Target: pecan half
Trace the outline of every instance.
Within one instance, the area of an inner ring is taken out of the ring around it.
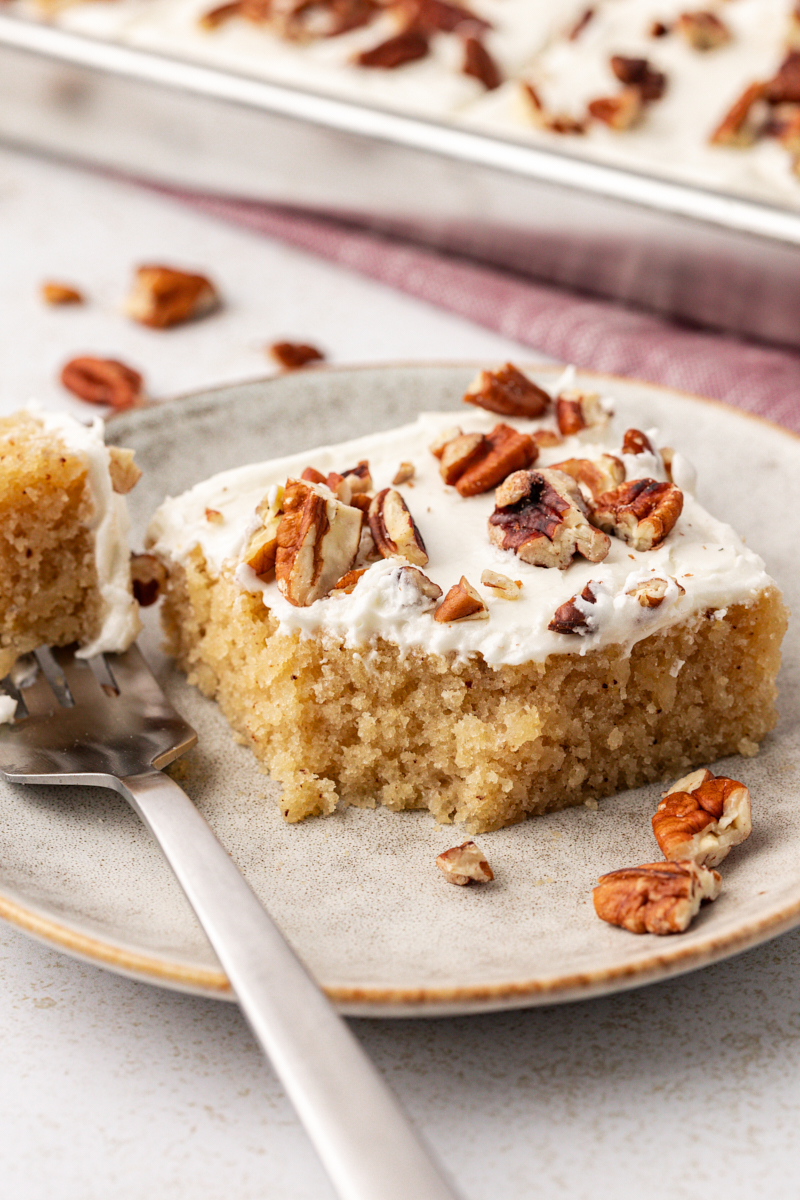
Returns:
[[[464,402],[477,406],[500,415],[533,418],[541,417],[551,405],[551,398],[546,392],[531,381],[511,363],[506,363],[504,367],[491,371],[483,370],[469,386],[463,397]]]
[[[500,86],[503,81],[503,77],[497,64],[481,40],[473,35],[469,35],[464,38],[464,58],[462,68],[463,74],[477,79],[487,91],[494,90]]]
[[[600,97],[588,103],[587,108],[590,115],[616,131],[623,131],[633,127],[641,118],[644,107],[641,93],[636,86],[624,87],[616,96]]]
[[[750,793],[744,784],[725,777],[714,777],[710,771],[703,770],[679,780],[664,795],[652,820],[653,832],[665,858],[672,861],[691,861],[700,866],[715,867],[724,859],[733,847],[747,839],[752,831]]]
[[[523,586],[521,581],[512,579],[504,574],[495,572],[486,568],[481,574],[481,584],[492,592],[498,598],[513,601],[520,598]]]
[[[285,341],[272,343],[268,348],[268,353],[281,368],[286,371],[297,370],[315,362],[323,361],[325,357],[322,351],[310,344]]]
[[[467,841],[440,854],[435,862],[449,882],[463,887],[471,882],[484,883],[494,880],[494,874],[485,857],[473,841]]]
[[[208,315],[218,307],[220,302],[219,294],[211,281],[203,275],[194,274],[162,265],[143,265],[136,270],[133,288],[125,302],[124,311],[132,319],[151,328],[163,329]]]
[[[458,446],[448,455],[448,446],[443,449],[441,472],[447,482],[454,482],[457,491],[464,497],[481,494],[496,486],[512,472],[534,464],[539,450],[530,436],[520,433],[508,425],[499,424],[487,435],[459,435]],[[473,439],[468,442],[460,439]]]
[[[573,596],[558,608],[548,625],[548,629],[554,632],[564,634],[575,634],[584,636],[595,631],[597,627],[597,617],[586,607],[596,605],[598,582],[590,580],[579,595]]]
[[[132,588],[134,597],[141,607],[148,607],[156,602],[167,583],[168,575],[165,565],[157,556],[147,553],[131,554],[130,567]]]
[[[632,427],[626,431],[623,437],[622,450],[623,454],[630,455],[638,455],[646,453],[652,455],[656,453],[648,437],[641,431]]]
[[[367,68],[395,69],[409,62],[425,57],[429,52],[429,43],[427,35],[422,31],[411,28],[391,37],[373,47],[358,54],[354,61],[360,66]]]
[[[357,509],[340,503],[318,485],[291,479],[287,484],[283,499],[283,514],[277,529],[277,546],[275,568],[278,587],[284,597],[294,606],[307,606],[327,595],[342,576],[351,569],[358,550],[361,531],[361,512]]]
[[[648,102],[656,101],[663,96],[666,86],[666,78],[665,74],[653,68],[647,59],[616,55],[611,57],[610,64],[612,71],[619,81],[625,85],[635,87],[639,92],[641,99]]]
[[[53,281],[47,281],[41,285],[40,294],[45,303],[51,306],[76,305],[84,303],[84,296],[79,290],[69,285]]]
[[[672,530],[682,510],[683,494],[674,484],[646,478],[627,482],[597,498],[591,505],[591,521],[600,528],[622,539],[639,551],[648,551],[660,545]]]
[[[375,543],[383,558],[397,555],[406,559],[415,566],[427,565],[428,557],[423,539],[400,493],[393,489],[387,488],[377,494],[371,502],[369,512],[369,525]]]
[[[413,463],[404,461],[400,463],[397,471],[391,481],[393,486],[398,486],[413,481],[415,474],[415,467]]]
[[[63,386],[81,399],[89,403],[106,404],[117,410],[128,409],[142,402],[144,398],[142,375],[118,360],[103,359],[90,356],[81,356],[70,361],[62,368],[60,379]]]
[[[662,935],[684,931],[697,913],[702,901],[717,899],[721,885],[721,879],[718,873],[690,862],[661,862],[617,870],[602,876],[593,892],[595,912],[603,920],[638,934],[647,932]]]
[[[586,517],[586,506],[575,481],[563,473],[548,469],[515,472],[496,490],[496,509],[489,519],[489,536],[492,543],[503,549],[512,551],[524,561],[533,565],[566,569],[577,552],[594,563],[605,559],[610,547],[610,539],[590,524]]]
[[[450,623],[459,621],[488,619],[489,615],[488,610],[476,589],[462,576],[459,583],[450,588],[441,604],[433,616],[438,623]]]
[[[133,450],[114,446],[108,447],[109,455],[109,475],[111,480],[113,491],[119,494],[128,494],[138,482],[142,475],[142,471],[135,462]]]
[[[573,458],[552,464],[549,469],[560,471],[568,475],[585,488],[594,497],[614,488],[625,480],[625,466],[616,456],[605,454],[594,460]]]
[[[559,395],[556,400],[556,418],[560,433],[565,437],[576,435],[588,428],[600,429],[608,423],[609,415],[601,404],[599,395],[592,393],[583,393],[579,391],[568,391]]]
[[[691,47],[702,52],[706,52],[722,46],[731,41],[731,33],[728,27],[719,17],[708,11],[683,12],[676,20],[674,28],[687,42]]]
[[[762,102],[765,97],[767,85],[761,82],[757,82],[748,86],[728,111],[710,137],[711,144],[739,148],[749,147],[756,141],[763,123],[759,110],[765,107]]]

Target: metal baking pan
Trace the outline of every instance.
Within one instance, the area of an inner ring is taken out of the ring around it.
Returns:
[[[743,334],[800,346],[800,212],[588,162],[578,157],[259,80],[78,35],[8,14],[0,14],[0,140],[139,175],[152,181],[324,213],[466,255],[534,277]]]

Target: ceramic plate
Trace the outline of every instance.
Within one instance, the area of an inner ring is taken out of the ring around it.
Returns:
[[[458,1013],[576,999],[663,979],[732,954],[800,924],[800,668],[796,627],[787,636],[781,682],[780,723],[755,760],[725,759],[719,769],[749,783],[754,799],[755,833],[724,864],[724,892],[682,937],[637,937],[596,920],[590,891],[600,873],[657,857],[649,825],[660,789],[653,785],[604,800],[595,812],[583,806],[480,837],[497,876],[492,887],[461,889],[448,884],[433,865],[436,855],[461,839],[461,829],[436,825],[428,814],[351,809],[290,827],[279,818],[277,786],[259,771],[249,751],[235,743],[219,711],[184,682],[159,653],[156,617],[151,618],[141,643],[176,706],[199,731],[199,746],[179,765],[181,781],[305,961],[343,1011],[363,1015]],[[218,996],[230,995],[215,958],[161,855],[131,810],[110,790],[1,785],[0,790],[0,915],[68,952],[153,983]],[[222,468],[395,426],[425,409],[456,408],[476,368],[462,365],[316,370],[217,390],[118,417],[110,424],[110,439],[134,447],[145,475],[130,497],[137,541],[159,501]],[[622,426],[659,427],[666,442],[690,452],[699,469],[699,496],[713,512],[729,520],[764,557],[795,611],[799,611],[796,559],[800,536],[800,439],[723,406],[639,383],[603,378],[602,390],[615,397]],[[556,373],[549,367],[534,374],[546,387]]]

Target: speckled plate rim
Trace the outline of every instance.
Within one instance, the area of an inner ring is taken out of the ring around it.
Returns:
[[[634,963],[614,965],[590,972],[567,972],[547,979],[534,978],[483,985],[400,988],[324,986],[324,991],[343,1014],[359,1017],[423,1017],[461,1015],[575,1001],[639,987],[678,976],[728,958],[800,926],[800,876],[791,899],[762,916],[748,920],[732,929],[682,948],[678,939],[664,939],[664,949]],[[235,1000],[224,972],[146,954],[84,932],[53,917],[35,906],[0,891],[0,917],[36,940],[80,960],[103,967],[121,975],[174,990],[218,999]],[[749,420],[798,443],[800,435],[765,418],[711,398],[635,378],[579,369],[579,375],[605,383],[640,387],[665,396],[680,396],[699,405],[717,407],[734,417]],[[484,363],[459,362],[405,362],[313,367],[314,374],[406,369],[480,368]],[[246,380],[176,397],[168,405],[190,405],[202,396],[205,405],[243,385],[280,386],[281,375]],[[540,374],[560,374],[564,366],[526,362],[523,369]],[[146,424],[156,419],[160,404],[139,409],[139,420]],[[108,423],[112,436],[115,422],[113,415]]]

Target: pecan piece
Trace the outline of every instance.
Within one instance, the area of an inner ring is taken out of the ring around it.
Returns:
[[[489,615],[488,610],[476,589],[462,576],[459,583],[450,588],[441,604],[433,616],[436,621],[442,623],[449,623],[461,621],[488,619]]]
[[[467,469],[475,463],[481,457],[489,453],[489,446],[488,439],[482,434],[478,432],[465,434],[460,433],[443,447],[440,456],[440,474],[445,483],[449,485],[454,485]]]
[[[559,471],[544,469],[515,472],[496,491],[496,509],[489,519],[489,538],[499,548],[512,551],[524,561],[533,565],[566,569],[577,552],[594,563],[605,559],[610,547],[610,539],[586,520],[586,506],[575,481]]]
[[[616,96],[598,98],[589,102],[587,109],[590,115],[616,131],[623,131],[633,127],[641,118],[644,106],[641,93],[636,86],[624,87]]]
[[[84,296],[79,290],[69,285],[53,281],[47,281],[41,285],[40,294],[45,303],[51,306],[58,306],[84,303]]]
[[[463,434],[459,427],[455,426],[448,428],[440,433],[428,447],[430,451],[437,459],[441,460],[445,449],[450,442]]]
[[[596,593],[600,585],[595,581],[590,580],[579,595],[573,596],[558,608],[548,625],[550,631],[563,634],[575,634],[584,636],[595,631],[597,627],[597,616],[587,608],[596,604],[597,597]]]
[[[375,46],[358,54],[354,61],[360,66],[367,68],[395,69],[409,62],[425,57],[429,52],[429,43],[427,35],[420,30],[411,28],[389,38]]]
[[[750,792],[741,782],[724,777],[714,777],[709,770],[700,770],[676,782],[664,795],[652,820],[653,831],[659,846],[666,859],[673,861],[690,861],[700,866],[715,867],[726,857],[732,847],[746,840],[752,830]]]
[[[365,574],[368,568],[364,567],[359,569],[349,570],[342,576],[334,586],[334,591],[341,591],[348,595],[352,593],[361,577]]]
[[[271,344],[268,348],[268,353],[279,366],[286,371],[296,370],[315,362],[323,361],[325,357],[321,351],[311,344],[282,341]]]
[[[404,461],[400,463],[398,469],[391,482],[393,486],[398,486],[412,481],[415,475],[415,467],[413,463]]]
[[[560,433],[565,437],[576,435],[588,428],[600,429],[608,423],[609,415],[601,404],[599,395],[592,393],[583,393],[579,391],[565,391],[556,398],[556,418]]]
[[[106,404],[117,410],[129,409],[144,400],[142,375],[118,360],[103,359],[90,356],[81,356],[70,361],[62,368],[60,379],[63,386],[81,399],[89,403]]]
[[[684,931],[697,913],[702,902],[716,899],[722,886],[719,873],[689,862],[659,862],[614,871],[602,876],[593,892],[595,912],[603,920],[638,934],[647,932],[662,935]]]
[[[342,472],[342,477],[349,483],[352,496],[368,493],[373,487],[368,460],[362,460],[353,468],[349,468]]]
[[[634,597],[643,608],[652,609],[659,607],[665,599],[670,586],[670,581],[662,578],[652,578],[639,583],[625,593]],[[685,589],[673,579],[678,596],[685,594]]]
[[[595,14],[595,7],[589,7],[584,10],[570,30],[567,36],[569,41],[576,41],[585,28],[593,18]]]
[[[523,81],[521,85],[523,98],[533,123],[538,128],[551,132],[561,134],[584,134],[586,130],[586,123],[567,114],[550,112],[543,103],[536,88],[528,82]]]
[[[757,82],[748,86],[725,115],[710,137],[711,144],[740,148],[745,148],[753,144],[759,135],[763,123],[759,111],[764,108],[763,103],[767,87],[765,83]]]
[[[492,489],[514,471],[531,466],[538,456],[538,449],[530,436],[520,433],[508,425],[498,424],[481,442],[473,459],[459,475],[454,484],[460,495],[466,497],[481,494]]]
[[[503,81],[501,73],[495,61],[480,39],[472,35],[464,37],[464,58],[462,68],[463,74],[477,79],[487,91],[494,90],[500,86]]]
[[[592,504],[591,513],[592,522],[602,529],[625,541],[638,551],[648,551],[660,545],[672,530],[682,510],[683,494],[674,484],[646,478],[627,482],[597,498]]]
[[[151,328],[163,329],[208,315],[218,307],[220,302],[219,295],[213,283],[203,275],[194,274],[162,265],[143,265],[136,270],[133,288],[125,302],[124,311],[132,319]]]
[[[512,579],[504,574],[495,572],[486,568],[481,574],[481,584],[489,589],[499,598],[512,601],[520,598],[523,585],[521,581]]]
[[[167,569],[161,560],[157,556],[147,553],[131,554],[130,567],[131,579],[133,594],[140,607],[148,607],[156,601],[166,585],[168,577]]]
[[[484,855],[473,841],[467,841],[440,854],[435,862],[449,882],[464,887],[471,882],[484,883],[494,879],[493,872]]]
[[[287,484],[283,499],[283,514],[277,529],[277,544],[275,568],[278,587],[284,597],[294,606],[307,606],[328,595],[336,583],[352,566],[358,550],[361,531],[361,514],[358,509],[343,504],[331,497],[329,491],[318,485],[291,479]]]
[[[209,10],[200,16],[198,23],[204,30],[213,30],[219,27],[233,17],[242,15],[242,5],[240,0],[232,0],[228,3],[224,3]]]
[[[604,454],[595,460],[573,458],[552,464],[549,469],[560,471],[568,475],[585,488],[593,498],[616,487],[625,480],[625,466],[616,456]]]
[[[552,448],[558,445],[562,444],[563,439],[561,435],[554,430],[545,429],[532,432],[532,437],[538,448]]]
[[[794,50],[787,55],[775,76],[766,83],[764,94],[769,104],[800,103],[800,51]]]
[[[142,471],[135,462],[133,450],[113,446],[109,446],[109,475],[111,480],[113,491],[119,494],[128,494],[138,482],[142,475]]]
[[[369,525],[375,544],[383,557],[399,556],[406,559],[415,566],[427,565],[428,557],[423,539],[400,493],[393,489],[387,487],[377,494],[371,502],[369,512]]]
[[[434,602],[442,596],[442,589],[426,575],[416,567],[405,564],[399,564],[392,573],[392,579],[396,582],[401,598],[401,603],[405,606],[421,606],[427,609],[431,608]]]
[[[610,65],[612,70],[617,79],[625,85],[634,87],[638,90],[642,100],[649,102],[658,100],[663,96],[666,86],[666,78],[665,74],[654,69],[646,58],[627,57],[619,55],[611,56]]]
[[[251,534],[241,555],[241,562],[251,568],[260,579],[269,580],[275,568],[278,545],[278,529],[282,518],[285,490],[282,486],[270,489],[256,508],[255,517],[262,523]]]
[[[400,18],[406,28],[417,28],[429,33],[440,32],[487,31],[492,28],[491,23],[465,7],[451,3],[446,0],[400,0],[398,6]]]
[[[641,431],[632,427],[626,431],[623,437],[622,453],[628,455],[635,455],[646,454],[654,455],[655,451],[648,437]]]
[[[464,401],[500,415],[533,418],[541,417],[551,405],[550,395],[530,380],[510,362],[494,371],[483,370],[469,386],[463,397]]]
[[[719,17],[708,11],[693,11],[680,14],[675,23],[675,29],[687,42],[693,48],[702,52],[706,52],[731,42],[731,33],[728,27]]]

